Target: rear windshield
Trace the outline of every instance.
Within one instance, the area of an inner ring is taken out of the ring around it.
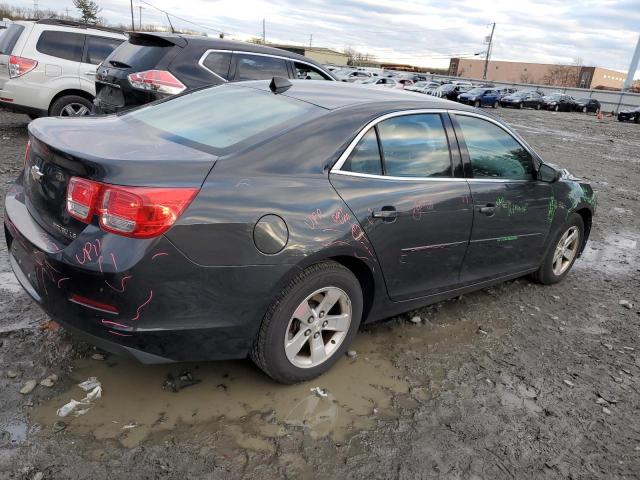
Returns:
[[[11,24],[3,33],[0,37],[0,54],[11,54],[13,49],[19,38],[21,33],[24,29],[24,26],[16,24]]]
[[[151,39],[147,42],[143,39],[138,38],[123,43],[108,56],[105,62],[107,66],[118,68],[132,68],[138,70],[145,70],[155,68],[165,55],[172,51],[175,46],[167,41]]]
[[[125,117],[132,118],[170,135],[168,139],[181,143],[194,143],[222,150],[268,131],[275,131],[295,125],[297,121],[305,119],[323,109],[313,105],[269,92],[251,88],[235,86],[227,84],[196,91],[170,100],[126,113]]]

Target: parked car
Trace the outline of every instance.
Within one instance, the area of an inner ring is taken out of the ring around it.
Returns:
[[[533,108],[537,110],[540,110],[542,106],[543,100],[541,95],[532,91],[518,91],[510,95],[503,97],[500,101],[500,106],[505,107],[511,107],[520,108],[526,107]]]
[[[309,380],[329,369],[347,350],[360,325],[528,274],[544,285],[562,281],[582,252],[591,228],[596,199],[590,185],[546,163],[518,135],[499,119],[462,105],[389,89],[375,90],[338,82],[275,79],[207,87],[114,116],[83,120],[39,119],[31,123],[23,171],[6,195],[4,223],[10,263],[25,291],[57,322],[103,348],[153,362],[251,357],[270,377],[285,384]]]
[[[596,113],[600,110],[601,106],[600,102],[596,99],[590,98],[581,98],[576,100],[575,110],[585,113],[589,112]]]
[[[354,82],[360,80],[365,80],[373,77],[372,73],[363,70],[351,69],[347,68],[345,69],[341,69],[333,72],[337,79],[344,82]]]
[[[459,95],[468,91],[472,88],[466,85],[448,84],[443,84],[435,90],[432,95],[450,100],[456,101]]]
[[[412,86],[414,84],[412,80],[407,78],[396,78],[396,84],[395,88],[402,89]]]
[[[618,113],[617,117],[619,121],[632,121],[636,123],[640,123],[640,107],[623,110]]]
[[[490,88],[478,87],[461,94],[458,96],[457,101],[461,103],[472,105],[476,107],[486,106],[490,106],[494,108],[498,108],[500,95],[498,90],[494,88]]]
[[[501,99],[505,97],[513,94],[519,91],[515,88],[498,88],[499,95],[499,99]]]
[[[548,110],[561,111],[575,111],[576,107],[576,103],[572,96],[564,94],[555,93],[548,96],[543,97],[543,102],[542,107]]]
[[[270,78],[274,76],[296,79],[336,80],[335,76],[319,64],[303,56],[283,50],[259,45],[200,36],[166,33],[132,32],[128,41],[110,55],[99,68],[96,78],[96,94],[94,114],[110,114],[193,89],[222,83]]]
[[[415,84],[405,88],[406,90],[413,91],[421,93],[427,93],[427,91],[438,88],[440,85],[439,83],[430,81],[420,81],[415,83]]]
[[[96,67],[118,46],[126,39],[125,35],[117,30],[52,19],[36,21],[17,21],[9,25],[0,39],[0,106],[13,111],[27,114],[32,118],[40,116],[82,116],[90,113],[95,92]]]
[[[380,87],[392,88],[396,87],[397,83],[394,79],[390,78],[380,77],[373,77],[365,80],[352,82],[357,85],[362,85]]]

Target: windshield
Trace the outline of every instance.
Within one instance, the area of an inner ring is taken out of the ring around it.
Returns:
[[[437,89],[438,91],[443,92],[451,91],[451,90],[455,89],[456,86],[452,84],[445,84],[447,85],[443,85]]]
[[[341,76],[345,76],[351,73],[354,70],[348,69],[340,69],[333,72],[336,75]]]
[[[552,101],[556,101],[560,100],[561,96],[560,94],[553,94],[548,96],[547,97],[546,95],[545,100]]]
[[[224,149],[267,131],[287,128],[300,120],[322,110],[321,108],[283,95],[275,95],[269,91],[224,84],[177,97],[167,101],[122,114],[126,119],[134,119],[168,134],[167,138],[178,143],[188,143],[193,142],[218,149]]]

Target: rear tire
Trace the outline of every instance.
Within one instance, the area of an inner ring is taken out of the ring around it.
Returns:
[[[357,332],[363,312],[363,298],[360,283],[351,271],[334,261],[326,261],[309,267],[296,276],[274,300],[264,317],[250,354],[251,358],[259,368],[276,381],[286,385],[310,380],[329,370],[342,356],[351,343]],[[322,310],[323,300],[329,304],[330,309]],[[348,326],[346,317],[350,314]],[[339,299],[332,304],[334,297]],[[318,350],[311,351],[314,345]],[[338,324],[343,330],[338,330]]]
[[[92,108],[92,102],[85,98],[77,95],[66,95],[59,98],[51,105],[50,112],[50,116],[86,116],[91,114]]]
[[[582,217],[578,214],[574,213],[569,216],[567,221],[555,237],[553,241],[549,246],[546,254],[538,271],[532,274],[533,279],[542,284],[553,284],[561,281],[570,271],[581,250],[584,236],[584,223]],[[577,237],[568,244],[569,237],[574,231]]]
[[[523,104],[522,102],[518,104],[518,109],[522,109],[523,108]]]

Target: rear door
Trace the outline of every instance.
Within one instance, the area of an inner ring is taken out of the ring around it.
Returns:
[[[489,118],[465,112],[457,112],[452,118],[460,146],[471,191],[474,211],[473,227],[469,246],[462,271],[462,282],[472,283],[527,270],[539,265],[550,225],[548,213],[553,198],[551,184],[536,180],[536,165],[533,155],[524,144],[499,124]]]
[[[37,58],[40,63],[38,71],[43,73],[44,77],[41,81],[35,80],[42,84],[43,88],[52,88],[62,80],[67,87],[73,85],[80,88],[79,74],[80,64],[82,59],[86,35],[81,33],[46,29],[41,31],[36,43],[35,49],[39,54]],[[36,28],[30,37],[38,33]],[[41,68],[44,63],[44,69]]]
[[[105,60],[125,39],[105,37],[93,35],[86,35],[85,45],[82,62],[81,63],[79,73],[81,88],[88,91],[95,92],[95,83],[97,70],[97,66]]]
[[[472,211],[468,184],[461,176],[460,161],[457,149],[449,149],[454,135],[445,112],[422,111],[410,114],[402,112],[387,115],[367,126],[335,165],[330,176],[331,182],[363,227],[374,249],[382,268],[389,296],[395,301],[419,297],[454,287],[459,282],[459,273],[467,246],[472,222]]]

